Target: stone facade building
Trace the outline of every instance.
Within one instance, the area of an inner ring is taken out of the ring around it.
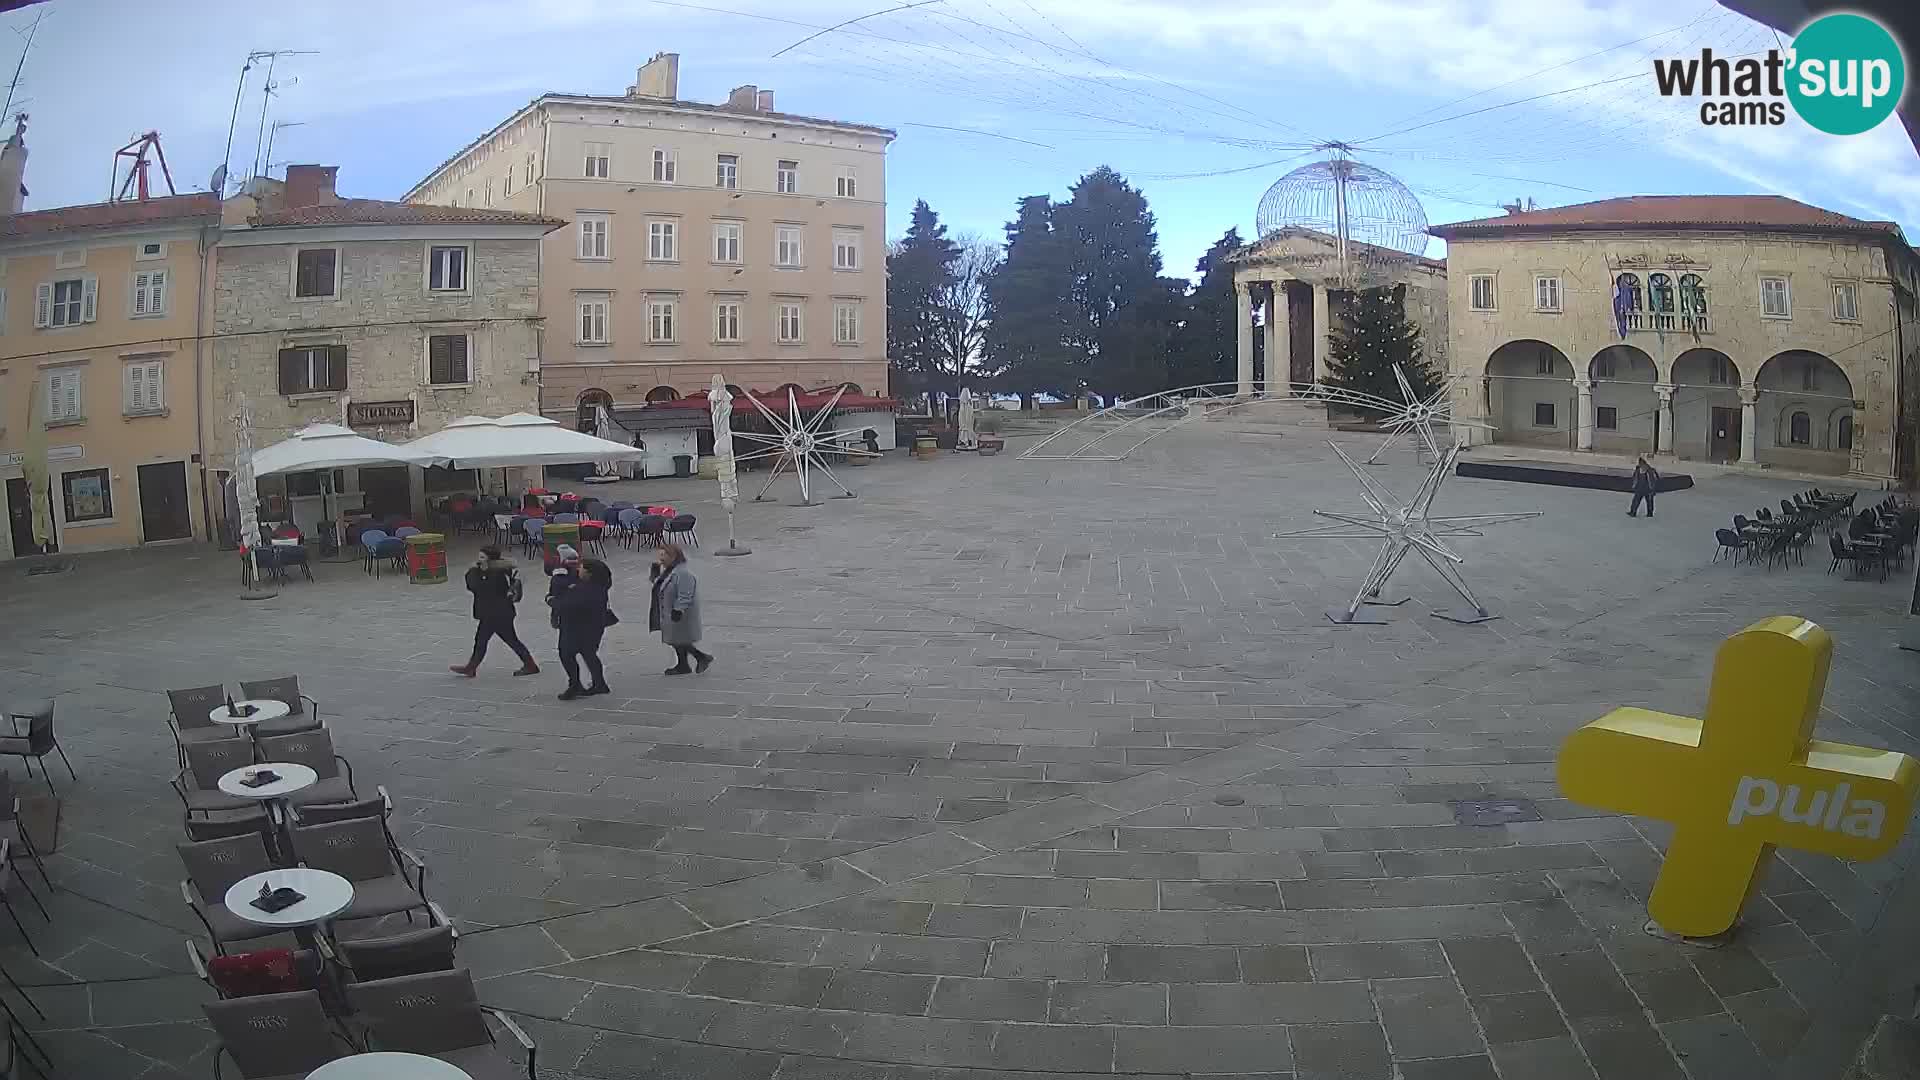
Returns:
[[[233,464],[234,420],[243,406],[250,412],[255,450],[315,422],[340,423],[376,439],[401,443],[432,432],[461,417],[538,410],[540,238],[563,222],[509,211],[413,205],[336,196],[333,167],[291,166],[285,184],[257,180],[252,194],[230,198],[224,207],[211,294],[213,343],[208,371],[209,415],[216,420],[207,451],[223,477]],[[421,509],[428,480],[420,469],[390,468],[343,469],[337,489],[375,513]],[[263,498],[315,499],[311,477],[262,480]],[[317,501],[296,517],[305,526],[318,511]]]
[[[1304,227],[1273,231],[1234,256],[1234,280],[1238,309],[1238,392],[1245,396],[1257,386],[1273,386],[1277,393],[1281,384],[1312,384],[1328,376],[1329,336],[1336,319],[1342,276],[1336,238]],[[1438,372],[1448,371],[1447,263],[1441,261],[1384,252],[1364,244],[1350,243],[1349,261],[1370,265],[1368,275],[1383,284],[1403,286],[1406,317],[1420,329],[1427,362]],[[1266,361],[1264,371],[1255,370],[1256,351]],[[1262,339],[1256,350],[1255,335]]]
[[[1638,196],[1437,226],[1430,231],[1448,241],[1452,371],[1460,376],[1456,413],[1494,425],[1492,433],[1469,429],[1471,439],[1765,465],[1884,482],[1912,476],[1916,393],[1920,391],[1920,259],[1892,222],[1860,220],[1777,196]]]
[[[628,407],[699,392],[717,371],[731,384],[762,391],[792,383],[806,389],[850,383],[873,395],[886,392],[885,212],[887,129],[774,111],[772,91],[742,85],[718,105],[680,99],[678,54],[662,53],[640,69],[636,83],[622,96],[544,94],[457,153],[408,192],[406,201],[424,205],[515,210],[563,219],[572,227],[549,234],[544,243],[541,304],[548,326],[542,349],[542,407],[556,418],[588,420],[596,405]]]

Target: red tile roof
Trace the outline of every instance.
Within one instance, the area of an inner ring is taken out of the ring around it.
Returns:
[[[1650,195],[1625,197],[1434,226],[1428,231],[1443,238],[1500,232],[1570,229],[1624,229],[1654,227],[1712,228],[1743,228],[1771,231],[1829,231],[1899,235],[1898,227],[1894,222],[1858,219],[1777,195]]]
[[[145,201],[126,201],[72,206],[26,212],[0,218],[0,238],[19,238],[82,230],[118,228],[170,222],[187,222],[197,218],[218,219],[219,201],[209,192],[153,198]]]
[[[405,203],[367,199],[342,199],[336,202],[289,208],[257,214],[250,222],[257,227],[285,226],[392,225],[540,225],[551,229],[567,224],[561,220],[538,215],[486,209]]]

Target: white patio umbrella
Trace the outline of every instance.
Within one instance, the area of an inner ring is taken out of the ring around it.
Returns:
[[[497,419],[469,416],[456,420],[437,432],[404,445],[409,449],[444,460],[455,468],[488,468],[634,460],[644,455],[642,450],[568,429],[553,419],[517,412]]]
[[[975,414],[975,400],[971,389],[961,390],[959,402],[957,448],[961,450],[978,450]]]
[[[340,425],[317,423],[303,428],[287,439],[251,454],[252,471],[256,477],[289,473],[371,465],[409,464],[426,467],[445,463],[445,458],[399,445],[368,438]]]

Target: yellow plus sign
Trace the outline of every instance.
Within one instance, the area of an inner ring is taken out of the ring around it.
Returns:
[[[1558,757],[1558,782],[1569,799],[1603,808],[1668,821],[1676,827],[1649,903],[1649,914],[1664,929],[1683,936],[1711,936],[1731,927],[1775,845],[1859,860],[1879,858],[1894,848],[1906,828],[1920,784],[1920,763],[1904,754],[1812,739],[1832,655],[1830,635],[1810,620],[1781,616],[1762,620],[1729,638],[1717,651],[1705,720],[1631,708],[1619,708],[1569,736]]]

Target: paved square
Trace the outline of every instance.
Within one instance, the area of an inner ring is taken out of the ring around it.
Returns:
[[[1622,495],[1452,479],[1439,505],[1454,514],[1537,508],[1547,515],[1464,541],[1468,579],[1501,620],[1461,627],[1426,614],[1456,599],[1423,565],[1401,570],[1386,626],[1331,627],[1372,552],[1364,542],[1270,540],[1272,531],[1311,525],[1310,508],[1360,505],[1320,431],[1210,420],[1174,431],[1122,463],[900,457],[844,474],[859,500],[742,508],[743,559],[695,558],[716,667],[702,677],[663,677],[669,653],[646,633],[643,555],[613,549],[619,626],[607,638],[609,697],[564,703],[544,610],[527,604],[519,623],[550,673],[516,680],[498,647],[475,681],[448,674],[472,640],[465,592],[324,563],[270,602],[241,602],[233,555],[181,548],[82,559],[70,574],[33,578],[0,566],[0,695],[58,696],[58,727],[81,781],[67,782],[49,923],[13,893],[39,958],[0,928],[0,959],[49,1016],[40,1029],[67,1076],[206,1077],[212,1049],[182,942],[202,935],[177,894],[182,831],[164,689],[297,672],[366,792],[389,788],[400,842],[423,855],[486,1001],[526,1018],[545,1076],[834,1080],[981,1080],[1009,1073],[1478,1078],[1769,1077],[1818,1014],[1915,847],[1867,867],[1791,853],[1774,864],[1735,943],[1712,952],[1661,942],[1640,932],[1663,833],[1659,825],[1591,812],[1558,796],[1551,759],[1567,732],[1619,704],[1697,715],[1720,638],[1764,614],[1803,614],[1837,638],[1821,736],[1913,751],[1920,658],[1891,648],[1903,588],[1827,575],[1819,551],[1791,571],[1708,563],[1714,528],[1805,485],[1725,475],[1660,499],[1657,519],[1627,519]],[[708,551],[725,538],[710,482],[653,481],[643,491],[697,512]],[[1463,803],[1529,799],[1539,820],[1463,814]],[[1419,470],[1401,453],[1377,474],[1410,489]]]

